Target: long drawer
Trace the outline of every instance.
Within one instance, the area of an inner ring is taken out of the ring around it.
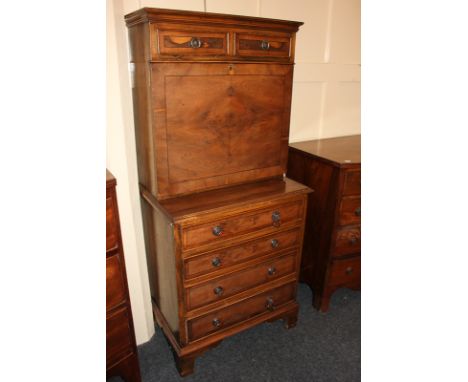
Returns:
[[[361,220],[361,197],[343,197],[341,200],[339,212],[339,224],[342,225],[356,224],[360,224]]]
[[[353,284],[359,282],[361,274],[361,255],[356,256],[351,258],[345,259],[336,259],[332,261],[330,272],[329,280],[328,284],[332,286],[343,286],[347,284]]]
[[[106,259],[106,309],[109,310],[117,306],[122,303],[126,300],[126,292],[123,273],[122,270],[122,266],[120,263],[120,258],[118,253],[107,258]]]
[[[294,300],[295,288],[295,284],[291,283],[252,297],[248,299],[217,311],[188,321],[188,328],[189,340],[191,341],[224,329],[246,320],[255,316],[273,311],[280,306],[286,303]]]
[[[256,266],[252,267],[224,276],[209,281],[186,289],[187,310],[191,310],[204,305],[220,300],[256,286],[295,272],[297,255],[295,251],[282,256],[273,258]]]
[[[194,277],[226,269],[234,265],[265,255],[278,252],[296,245],[300,244],[300,228],[291,230],[277,233],[277,234],[266,236],[256,240],[252,240],[242,244],[220,250],[216,250],[199,256],[189,258],[184,261],[184,275],[186,279],[190,279]]]
[[[117,360],[126,354],[132,353],[133,345],[131,330],[129,323],[130,321],[130,315],[127,307],[123,307],[123,308],[107,316],[106,323],[106,353],[107,365],[111,365],[116,360]]]
[[[217,243],[221,244],[226,239],[270,227],[274,227],[279,228],[286,224],[302,218],[302,211],[303,203],[301,199],[296,201],[266,209],[250,213],[234,216],[204,224],[183,229],[182,234],[182,246],[185,250],[211,243]]]
[[[360,252],[361,246],[361,231],[360,226],[349,226],[339,229],[337,229],[335,241],[335,245],[333,249],[333,256],[341,256],[348,255]]]

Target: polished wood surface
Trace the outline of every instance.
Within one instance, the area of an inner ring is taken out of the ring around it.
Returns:
[[[225,338],[267,321],[284,319],[286,328],[293,327],[297,321],[298,305],[295,301],[309,188],[285,177],[287,163],[294,55],[295,34],[302,23],[240,16],[146,8],[125,16],[129,31],[138,168],[148,269],[154,316],[172,347],[179,372],[183,377],[193,372],[195,358],[218,344]]]
[[[301,281],[305,282],[313,289],[313,304],[320,311],[327,312],[332,293],[339,287],[360,288],[361,206],[360,136],[353,136],[292,143],[289,147],[288,176],[313,188],[315,192],[310,195],[309,199],[301,268]]]
[[[354,136],[349,136],[334,138],[321,139],[301,142],[291,143],[289,146],[301,152],[314,156],[323,160],[327,160],[336,165],[361,164],[361,135],[352,135]]]
[[[119,375],[127,382],[140,382],[141,380],[133,322],[127,282],[120,227],[116,194],[116,181],[110,172],[106,170],[106,286],[106,373],[107,377]]]

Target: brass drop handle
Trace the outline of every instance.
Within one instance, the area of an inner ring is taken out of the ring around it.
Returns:
[[[215,294],[219,297],[223,295],[224,289],[220,286],[217,287],[213,289],[215,290],[213,290]]]
[[[271,242],[271,247],[273,248],[277,248],[279,245],[279,241],[276,239],[272,239]]]
[[[272,218],[273,226],[278,227],[281,225],[281,215],[279,211],[274,211],[272,214]]]
[[[276,274],[276,268],[274,266],[270,266],[272,267],[269,267],[267,271],[269,273],[267,274],[271,276],[275,274]]]
[[[270,48],[270,43],[268,41],[265,40],[261,41],[261,42],[260,46],[262,50],[269,50]]]
[[[189,46],[192,48],[197,49],[201,47],[202,45],[202,43],[200,39],[196,37],[195,37],[189,42]]]
[[[212,325],[215,327],[219,327],[221,326],[221,322],[218,318],[214,318],[212,321]]]
[[[361,216],[361,208],[360,206],[356,208],[354,212],[355,215],[357,216]]]
[[[216,257],[212,259],[212,262],[211,262],[214,267],[219,267],[221,264],[221,259],[220,261],[219,257]]]
[[[213,226],[212,231],[213,235],[218,236],[219,236],[223,235],[224,231],[223,227],[219,225],[218,225],[214,227]]]
[[[273,298],[271,297],[267,297],[265,307],[266,305],[266,307],[269,311],[273,311],[275,309],[274,302]]]
[[[349,275],[353,272],[353,268],[352,267],[347,267],[349,268],[346,268],[345,272],[348,276]]]

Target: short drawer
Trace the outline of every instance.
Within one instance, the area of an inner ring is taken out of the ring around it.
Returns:
[[[158,50],[154,53],[162,55],[181,56],[224,56],[228,54],[228,33],[222,33],[189,29],[167,30],[160,29],[153,34],[156,37]]]
[[[250,241],[240,245],[219,250],[185,260],[184,265],[184,274],[186,279],[224,269],[248,260],[289,248],[299,244],[300,240],[300,230],[298,228],[293,230],[282,232],[264,237],[260,239]]]
[[[361,259],[360,255],[347,259],[339,259],[333,260],[330,271],[329,280],[328,284],[332,286],[344,286],[347,284],[354,284],[360,282],[361,272]]]
[[[284,256],[271,259],[256,266],[240,271],[188,288],[186,292],[187,300],[187,311],[213,302],[218,301],[251,288],[289,274],[293,274],[296,269],[296,261],[297,257],[296,252]]]
[[[132,335],[129,323],[129,310],[125,307],[112,314],[107,316],[106,323],[106,356],[107,364],[109,365],[114,361],[127,354],[132,353]]]
[[[359,170],[347,170],[344,175],[343,195],[360,195],[361,193],[361,171]]]
[[[213,333],[230,327],[236,324],[258,315],[270,312],[283,305],[294,300],[295,294],[295,284],[288,284],[255,296],[243,301],[213,313],[193,319],[188,322],[188,328],[189,340],[192,341]]]
[[[223,240],[251,232],[270,227],[280,228],[285,224],[302,218],[302,213],[303,203],[301,199],[297,201],[263,210],[251,213],[247,212],[241,215],[229,217],[222,220],[215,221],[201,225],[185,228],[182,233],[182,239],[183,249],[188,249],[215,242],[220,244]]]
[[[339,220],[339,224],[342,225],[356,224],[360,224],[361,218],[361,197],[343,197],[340,203]]]
[[[110,256],[106,260],[106,305],[107,311],[117,306],[122,303],[126,300],[126,292],[123,274],[122,270],[122,266],[120,263],[120,258],[118,254]]]
[[[357,253],[360,252],[361,246],[361,232],[360,227],[345,227],[347,228],[338,229],[336,235],[335,243],[335,247],[333,253],[334,256],[339,256]]]
[[[109,250],[117,246],[118,242],[118,228],[117,224],[115,211],[113,207],[114,202],[113,198],[109,197],[110,198],[106,198],[106,250]]]
[[[238,33],[240,34],[236,34],[236,55],[243,57],[256,57],[289,58],[291,53],[290,51],[291,41],[290,37],[286,36],[273,36],[258,34]]]

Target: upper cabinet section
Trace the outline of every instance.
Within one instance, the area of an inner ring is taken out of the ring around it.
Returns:
[[[271,62],[294,63],[295,34],[303,23],[299,22],[209,13],[149,8],[145,8],[124,16],[128,27],[143,24],[148,36],[146,43],[147,61],[238,61]]]

